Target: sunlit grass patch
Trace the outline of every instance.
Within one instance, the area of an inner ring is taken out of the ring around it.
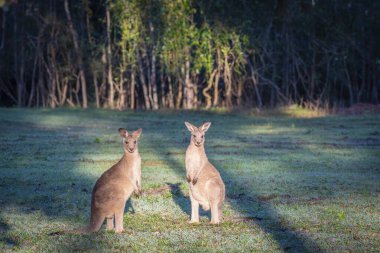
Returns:
[[[273,108],[257,108],[248,110],[236,110],[236,112],[262,118],[263,117],[276,117],[297,118],[318,118],[327,116],[331,114],[330,110],[322,108],[313,108],[313,109],[302,106],[295,104],[290,105],[280,106]]]

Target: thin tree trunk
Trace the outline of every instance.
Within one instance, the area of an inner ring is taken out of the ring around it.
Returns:
[[[170,75],[168,75],[168,96],[169,104],[169,108],[173,109],[174,107],[174,96],[173,89],[172,80]]]
[[[350,75],[346,63],[345,64],[345,72],[347,80],[347,85],[349,93],[350,102],[350,106],[354,104],[354,97],[352,89],[352,84]]]
[[[64,0],[64,7],[68,23],[69,30],[72,36],[75,52],[76,50],[79,72],[79,76],[81,84],[82,91],[83,107],[83,108],[87,108],[88,107],[87,100],[87,96],[86,83],[84,69],[81,48],[80,50],[78,36],[74,28],[68,3],[68,0]]]
[[[187,96],[187,90],[186,81],[184,81],[183,77],[185,77],[186,70],[185,65],[181,65],[180,74],[178,77],[179,82],[179,86],[177,86],[181,88],[181,90],[178,90],[177,102],[177,106],[179,104],[182,104],[182,108],[186,109],[187,104],[186,100]],[[179,103],[178,98],[179,100],[179,94],[180,96],[182,101]]]
[[[118,110],[123,110],[125,109],[126,99],[126,90],[122,89],[119,94],[118,104],[117,106]]]
[[[247,58],[247,62],[249,66],[251,75],[251,79],[255,90],[257,101],[257,107],[260,108],[262,107],[262,101],[261,96],[258,89],[257,84],[258,86],[258,79],[256,78],[254,70],[251,61],[250,63],[250,59]]]
[[[95,64],[91,64],[91,70],[93,79],[94,89],[95,94],[96,108],[98,108],[99,109],[101,105],[100,102],[100,98],[98,82],[98,73],[95,66],[92,66]],[[94,47],[94,43],[91,35],[90,14],[91,10],[90,9],[89,3],[88,1],[84,1],[84,4],[86,4],[85,8],[86,14],[86,26],[88,42],[90,46],[90,47]],[[92,61],[96,61],[96,56],[93,52],[91,55]]]
[[[152,88],[153,102],[153,109],[156,110],[159,108],[158,97],[157,87],[156,68],[156,52],[155,45],[152,46],[151,55],[151,67],[150,84]],[[154,27],[150,19],[149,24],[150,32],[153,43],[154,45],[155,41]]]
[[[179,109],[181,108],[181,105],[183,93],[183,88],[182,81],[179,77],[178,80],[178,92],[176,102],[176,108]]]
[[[113,80],[112,71],[112,66],[111,45],[111,37],[110,33],[111,27],[111,20],[110,16],[109,3],[107,3],[106,6],[106,23],[107,43],[106,47],[107,63],[107,78],[109,87],[108,94],[108,107],[112,109],[114,108],[114,99],[115,93]]]
[[[219,102],[219,84],[220,76],[223,66],[223,61],[222,63],[220,48],[218,48],[217,51],[217,60],[218,64],[217,71],[215,75],[214,86],[213,106],[215,107],[218,106]]]
[[[194,86],[190,78],[190,61],[188,60],[186,60],[185,69],[185,88],[186,104],[185,109],[193,109],[194,103]]]
[[[161,90],[161,99],[162,107],[165,108],[167,107],[166,103],[165,88],[166,85],[165,84],[164,72],[162,68],[160,74]]]
[[[151,73],[150,82],[152,87],[153,103],[153,109],[156,110],[159,108],[158,101],[157,85],[156,76],[156,60],[155,51],[153,48],[152,52],[151,63]]]
[[[356,101],[359,102],[361,101],[361,96],[362,98],[363,93],[367,87],[366,78],[366,64],[364,60],[363,59],[361,66],[361,83],[359,91],[357,93],[357,97]]]
[[[24,46],[21,46],[20,51],[20,66],[19,75],[17,83],[18,83],[18,106],[23,106],[24,104],[24,96],[26,87],[25,86],[25,55]]]
[[[132,69],[131,77],[130,98],[130,107],[131,109],[135,109],[135,74],[133,70]]]
[[[142,86],[143,93],[145,105],[145,109],[148,110],[152,109],[151,108],[151,106],[148,93],[148,88],[146,83],[144,74],[144,70],[140,53],[136,53],[138,54],[137,59],[138,59],[139,71],[140,82]]]
[[[67,82],[63,81],[63,83],[61,93],[59,104],[61,106],[63,106],[66,100],[67,96],[68,85]]]
[[[148,56],[148,50],[146,46],[147,45],[144,45],[143,56],[142,54],[141,63],[144,68],[144,64],[146,64],[146,68],[143,70],[146,70],[147,74],[147,82],[148,96],[151,110],[154,107],[153,94],[152,86],[152,82],[151,78],[152,74],[150,62],[150,60]],[[144,77],[145,75],[143,71]],[[144,78],[145,80],[145,77]]]
[[[108,71],[107,64],[107,55],[106,50],[103,46],[102,51],[101,61],[102,63],[102,82],[99,89],[99,95],[100,103],[103,107],[107,106],[108,102],[108,100],[106,92],[106,88],[107,84],[108,74],[107,69]]]
[[[212,98],[210,94],[208,94],[208,92],[212,87],[215,75],[217,71],[217,69],[214,69],[210,76],[208,80],[208,85],[202,90],[202,94],[203,94],[206,100],[206,109],[208,109],[210,108],[212,104],[211,100]]]
[[[31,89],[29,95],[28,103],[27,106],[30,107],[32,106],[32,101],[33,103],[36,87],[35,77],[36,73],[36,69],[35,68],[37,67],[33,67],[32,80],[31,85]]]
[[[98,80],[95,72],[93,69],[93,78],[94,86],[95,96],[96,104],[96,108],[100,108],[100,100],[99,93]]]
[[[229,108],[232,106],[232,85],[231,74],[231,70],[228,61],[228,56],[226,53],[224,56],[224,73],[225,91],[226,107]]]
[[[13,54],[14,60],[14,67],[15,77],[17,86],[17,106],[20,107],[23,105],[24,81],[23,83],[24,68],[23,64],[24,60],[23,48],[23,44],[21,44],[21,48],[19,48],[17,41],[20,39],[16,39],[16,42],[14,45],[14,50]],[[14,22],[13,31],[16,38],[20,36],[18,30],[18,24],[16,16],[17,16],[18,12],[18,7],[16,7],[13,12]]]
[[[241,106],[242,102],[242,94],[244,81],[241,79],[240,78],[238,82],[237,95],[237,105],[240,106]]]
[[[39,93],[38,91],[37,94],[40,94],[42,107],[45,107],[46,103],[45,102],[45,90],[43,86],[43,69],[42,71],[43,66],[42,62],[38,65],[38,82],[37,80],[38,89]],[[40,60],[40,61],[43,61],[42,57]],[[39,104],[39,101],[37,101],[37,104]]]

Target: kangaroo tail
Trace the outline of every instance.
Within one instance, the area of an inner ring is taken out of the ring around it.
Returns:
[[[105,218],[105,217],[100,215],[94,214],[91,215],[90,223],[88,226],[81,228],[73,230],[70,230],[58,231],[50,233],[49,236],[59,235],[66,234],[85,234],[99,231],[99,230],[102,225]]]

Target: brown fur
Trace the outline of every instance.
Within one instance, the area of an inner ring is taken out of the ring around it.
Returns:
[[[198,128],[188,122],[184,122],[192,135],[191,140],[186,152],[186,177],[190,187],[190,196],[192,209],[191,216],[191,223],[195,223],[199,222],[199,206],[200,204],[205,211],[211,209],[211,223],[216,224],[220,223],[222,214],[221,208],[225,198],[225,186],[221,177],[217,170],[208,160],[204,147],[205,137],[204,135],[212,123],[207,122]]]
[[[97,181],[92,191],[91,212],[90,224],[87,226],[81,229],[72,232],[85,233],[95,232],[99,230],[105,219],[107,219],[107,230],[115,230],[115,232],[119,233],[123,232],[123,220],[124,210],[126,202],[133,192],[139,195],[141,192],[141,158],[138,151],[137,141],[142,131],[141,127],[130,136],[125,129],[121,128],[119,130],[120,135],[123,139],[124,154],[120,161],[111,167],[109,170],[105,171]]]

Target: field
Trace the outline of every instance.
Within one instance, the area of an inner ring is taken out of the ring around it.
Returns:
[[[65,109],[50,110],[6,109],[2,108],[0,115],[0,251],[49,252],[133,251],[138,252],[285,252],[379,252],[380,245],[380,115],[306,117],[292,117],[286,114],[256,116],[248,112],[240,113],[214,112],[147,112]],[[120,126],[131,130],[143,127],[139,148],[142,159],[143,186],[144,194],[139,198],[133,196],[127,204],[124,221],[125,233],[121,235],[105,231],[104,226],[99,233],[84,235],[69,234],[49,235],[54,232],[77,228],[86,225],[89,219],[91,191],[96,179],[122,156],[121,142],[117,130]],[[223,224],[215,226],[209,225],[209,212],[202,212],[201,225],[189,225],[190,203],[185,175],[184,158],[190,135],[184,124],[185,120],[198,125],[205,121],[211,121],[212,125],[206,135],[206,151],[211,162],[219,169],[226,184],[227,198],[223,212]]]

